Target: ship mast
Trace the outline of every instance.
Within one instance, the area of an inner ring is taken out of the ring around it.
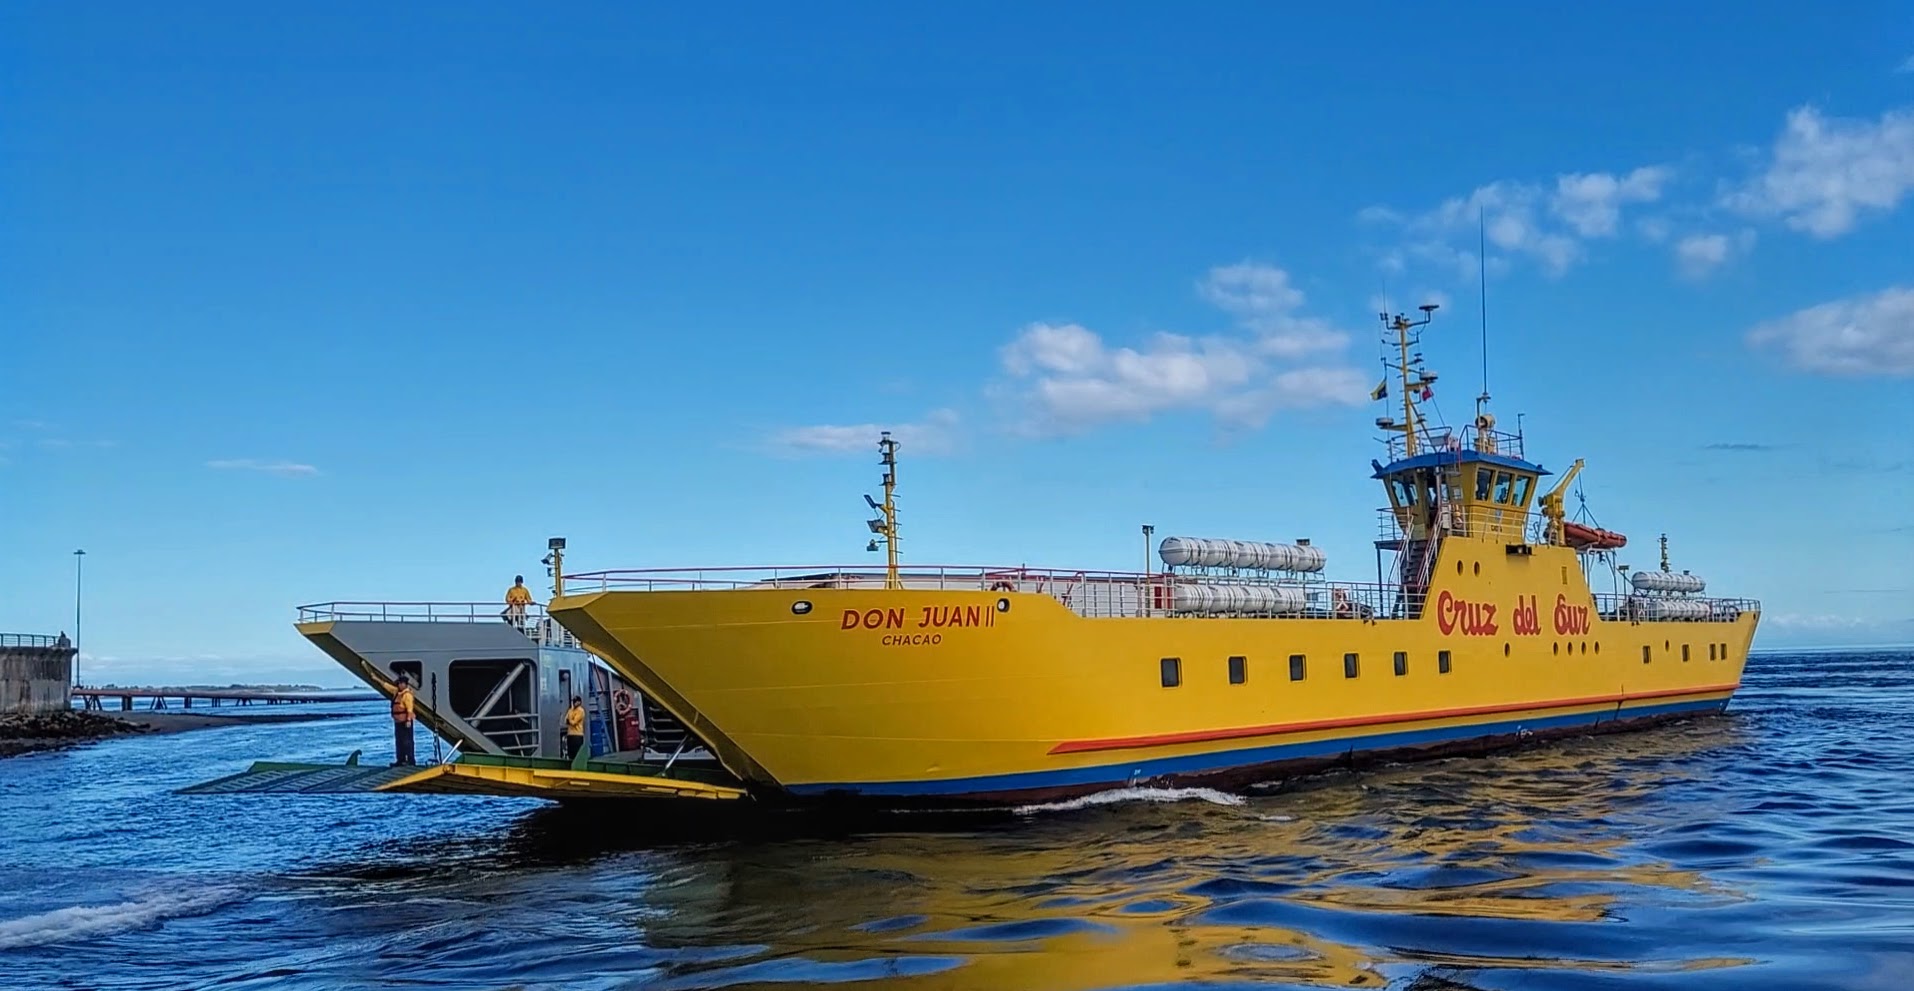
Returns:
[[[1385,327],[1395,333],[1396,361],[1385,365],[1397,376],[1404,410],[1404,419],[1400,424],[1386,418],[1378,419],[1377,424],[1381,429],[1400,431],[1404,434],[1404,457],[1414,457],[1418,452],[1420,429],[1420,415],[1417,410],[1417,392],[1428,388],[1435,380],[1436,376],[1423,370],[1421,353],[1411,356],[1410,347],[1419,343],[1419,335],[1411,335],[1412,331],[1431,322],[1433,312],[1439,304],[1423,304],[1418,308],[1425,314],[1420,321],[1410,322],[1399,314],[1392,319],[1383,313]]]
[[[898,571],[898,556],[896,510],[894,498],[897,442],[891,438],[890,431],[882,431],[879,447],[881,454],[880,462],[886,469],[882,479],[884,498],[880,505],[867,494],[864,498],[871,508],[880,512],[882,517],[866,521],[870,529],[876,535],[867,546],[868,551],[875,552],[881,539],[887,551],[886,587],[893,589],[903,588]]]

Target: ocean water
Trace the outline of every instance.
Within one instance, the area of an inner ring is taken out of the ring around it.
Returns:
[[[253,758],[341,760],[354,746],[385,759],[390,731],[378,704],[346,708],[361,715],[315,723],[255,725],[122,740],[72,751],[0,760],[0,986],[28,988],[518,989],[713,988],[1091,989],[1160,987],[1498,989],[1905,989],[1914,986],[1914,652],[1758,656],[1729,715],[1669,728],[1536,746],[1506,754],[1332,775],[1257,794],[1138,790],[989,817],[893,816],[851,823],[784,816],[746,823],[681,823],[626,809],[578,813],[515,800],[414,797],[172,796],[171,788],[241,769]]]

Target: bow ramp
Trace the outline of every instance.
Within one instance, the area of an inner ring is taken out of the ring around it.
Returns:
[[[230,794],[321,795],[391,793],[472,795],[560,800],[596,798],[730,801],[745,797],[747,792],[700,771],[629,763],[582,760],[570,763],[560,760],[467,754],[447,763],[406,766],[358,765],[356,754],[344,764],[257,761],[242,772],[182,788],[176,793],[186,795]]]

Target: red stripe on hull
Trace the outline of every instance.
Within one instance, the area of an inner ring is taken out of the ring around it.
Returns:
[[[1331,729],[1375,726],[1458,717],[1549,710],[1589,705],[1622,703],[1648,699],[1694,696],[1732,692],[1740,686],[1729,684],[1694,688],[1618,694],[1543,702],[1485,706],[1336,719],[1147,736],[1061,742],[1049,750],[1051,754],[1101,751],[1282,735]]]

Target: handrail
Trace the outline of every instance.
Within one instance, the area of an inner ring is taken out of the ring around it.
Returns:
[[[60,638],[55,636],[38,634],[0,633],[0,647],[48,648],[60,646]]]
[[[998,590],[1049,595],[1084,617],[1154,616],[1203,618],[1211,615],[1364,619],[1421,616],[1425,593],[1393,583],[1325,581],[1315,576],[1252,573],[1229,576],[1190,573],[1091,571],[1021,567],[927,566],[907,570],[900,575],[907,590]],[[661,591],[711,591],[776,588],[886,588],[886,570],[868,566],[769,567],[729,566],[698,569],[620,569],[565,576],[575,592],[622,590]],[[1176,588],[1194,584],[1269,585],[1290,589],[1287,611],[1203,613],[1178,611]],[[1638,602],[1624,611],[1628,597],[1596,597],[1603,616],[1644,622],[1712,620],[1727,621],[1744,611],[1759,611],[1759,603],[1751,599],[1685,598],[1706,608],[1643,610]]]
[[[332,620],[421,621],[448,622],[489,622],[503,620],[507,608],[503,602],[485,602],[342,600],[301,605],[297,609],[301,622]],[[523,608],[527,619],[542,618],[545,614],[543,606],[535,602]]]

